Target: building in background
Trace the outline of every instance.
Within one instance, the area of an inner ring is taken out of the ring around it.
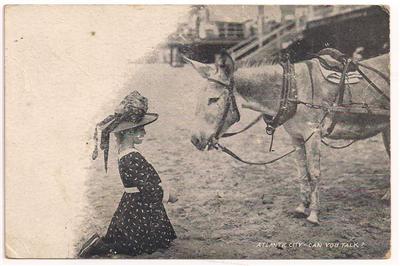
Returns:
[[[215,54],[224,48],[228,50],[235,60],[266,60],[278,56],[283,51],[290,52],[294,61],[305,60],[309,55],[327,47],[332,47],[338,49],[351,57],[356,50],[362,48],[364,58],[372,57],[389,50],[389,14],[387,9],[377,6],[293,6],[215,6],[195,5],[190,8],[187,20],[178,25],[176,32],[169,37],[162,58],[174,66],[182,66],[181,53],[193,59],[207,63],[213,62]]]

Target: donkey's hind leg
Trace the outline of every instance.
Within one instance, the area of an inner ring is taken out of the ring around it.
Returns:
[[[297,213],[301,214],[306,215],[306,208],[308,208],[310,201],[309,194],[310,196],[309,176],[307,168],[307,165],[305,149],[303,142],[303,140],[292,138],[293,145],[296,149],[295,153],[295,158],[296,166],[298,174],[298,178],[297,180],[299,184],[300,191],[300,195],[301,203],[293,210]]]
[[[390,159],[390,127],[387,127],[382,133],[383,141],[385,148]],[[389,201],[391,196],[390,191],[390,187],[385,194],[385,195],[380,199]]]

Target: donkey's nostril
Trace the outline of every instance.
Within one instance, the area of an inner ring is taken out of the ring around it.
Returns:
[[[191,142],[198,150],[199,148],[200,141],[199,138],[195,137],[197,136],[192,136],[191,138]]]

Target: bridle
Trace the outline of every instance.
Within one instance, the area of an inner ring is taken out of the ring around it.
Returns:
[[[284,123],[292,117],[296,112],[297,108],[297,104],[289,99],[297,99],[297,89],[296,85],[293,65],[287,57],[285,62],[281,63],[283,70],[283,75],[281,95],[280,103],[278,111],[275,115],[263,114],[259,115],[255,120],[242,130],[232,133],[226,133],[221,136],[221,132],[225,124],[231,105],[237,113],[239,117],[234,123],[238,122],[240,119],[240,113],[236,103],[236,99],[234,93],[234,81],[232,77],[227,83],[223,81],[209,77],[205,79],[223,86],[228,92],[228,98],[224,107],[222,117],[217,126],[217,130],[213,138],[208,139],[207,147],[215,146],[214,140],[217,140],[221,137],[230,137],[238,134],[246,130],[263,118],[267,125],[266,130],[266,134],[273,136],[276,128]],[[271,142],[270,151],[272,150],[272,140]]]
[[[281,96],[279,100],[280,104],[278,112],[274,115],[264,114],[259,115],[256,119],[243,129],[238,132],[220,134],[225,124],[231,105],[237,113],[239,117],[234,123],[238,122],[240,119],[240,113],[237,107],[236,99],[234,93],[234,81],[232,77],[228,83],[209,77],[205,79],[223,86],[228,92],[228,98],[225,104],[221,120],[218,123],[216,132],[213,138],[210,138],[206,146],[210,149],[211,147],[226,153],[237,160],[250,165],[265,165],[273,163],[289,155],[297,150],[297,147],[271,160],[264,162],[250,162],[242,159],[230,150],[218,143],[218,139],[236,135],[245,131],[258,122],[262,117],[267,125],[266,130],[267,134],[271,135],[270,152],[272,148],[273,136],[276,128],[284,123],[296,114],[297,104],[303,104],[310,108],[321,109],[326,110],[322,118],[319,122],[315,130],[304,140],[304,144],[309,141],[316,131],[323,123],[330,111],[323,106],[312,103],[303,102],[297,99],[297,91],[293,64],[288,59],[283,63],[281,65],[283,69],[283,78]],[[374,89],[386,99],[390,100],[359,68],[358,66],[362,66],[372,70],[382,77],[387,82],[390,84],[389,78],[374,68],[359,64],[357,64],[357,70]],[[312,99],[314,99],[314,93],[312,73],[310,67],[309,69],[312,91]],[[330,146],[322,140],[324,144],[332,148],[339,149],[346,148],[355,142],[354,140],[350,144],[340,147]]]
[[[218,124],[216,132],[214,138],[210,138],[206,146],[208,149],[213,148],[221,151],[229,155],[239,161],[251,165],[266,165],[271,164],[297,151],[297,147],[271,160],[263,162],[252,162],[244,160],[238,156],[233,152],[227,148],[217,142],[212,141],[217,140],[221,137],[230,137],[238,134],[245,131],[255,124],[262,118],[264,117],[264,121],[268,124],[266,130],[268,134],[268,129],[269,124],[265,118],[266,115],[264,114],[259,115],[256,119],[243,129],[239,131],[231,133],[227,133],[220,135],[226,120],[231,105],[235,108],[239,117],[235,123],[240,120],[240,113],[236,103],[236,99],[233,92],[234,90],[234,82],[232,78],[228,84],[222,81],[208,77],[207,80],[221,85],[228,90],[228,99],[225,105],[222,117]],[[289,96],[286,85],[291,84],[287,82],[287,76],[285,79],[285,67],[284,69],[284,75],[283,90],[282,94],[286,97],[290,97]],[[267,115],[268,119],[271,117],[273,123],[277,123],[278,120],[280,124],[281,123],[280,119],[283,119],[277,114],[274,116]],[[304,142],[305,143],[310,140],[316,131],[313,131]],[[327,113],[326,113],[321,120],[318,127],[322,124],[326,117]],[[284,113],[288,110],[286,106],[281,104],[280,108],[284,107]],[[293,74],[291,78],[295,78]]]
[[[223,138],[228,136],[225,134],[220,135],[226,122],[227,117],[229,112],[232,106],[234,112],[235,110],[238,116],[238,117],[234,123],[236,123],[241,120],[240,119],[240,114],[239,110],[237,106],[236,99],[234,93],[234,80],[231,78],[228,82],[224,82],[220,80],[209,77],[205,78],[211,82],[213,82],[223,86],[227,91],[228,93],[227,99],[225,104],[221,119],[218,123],[216,131],[214,135],[214,137],[209,139],[207,144],[206,147],[211,147],[216,148],[216,144],[218,144],[213,141],[217,140],[222,137]],[[235,135],[241,132],[236,132],[238,133],[234,133],[234,135]],[[229,133],[230,137],[233,133]]]

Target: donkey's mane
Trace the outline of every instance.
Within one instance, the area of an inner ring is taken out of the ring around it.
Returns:
[[[270,65],[276,65],[279,63],[279,59],[274,57],[272,58],[265,58],[261,60],[244,60],[236,62],[236,67],[239,68],[255,68]]]
[[[248,61],[243,62],[239,61],[239,62],[236,66],[236,73],[240,73],[240,77],[246,80],[252,80],[257,76],[261,78],[261,76],[266,76],[263,74],[268,74],[268,79],[269,79],[273,82],[277,80],[282,75],[281,68],[277,63],[272,64],[265,61],[260,62],[260,61],[255,62],[255,61],[250,62]]]

